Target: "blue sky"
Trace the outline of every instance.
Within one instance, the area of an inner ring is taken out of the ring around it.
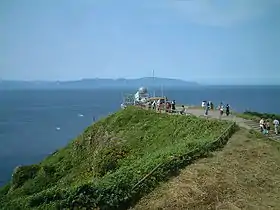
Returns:
[[[151,76],[153,68],[157,77],[179,78],[190,81],[211,84],[280,84],[280,0],[183,0],[179,1],[169,0],[81,0],[27,0],[0,0],[0,78],[5,79],[36,80],[74,80],[84,78],[117,78],[121,77],[132,78]]]

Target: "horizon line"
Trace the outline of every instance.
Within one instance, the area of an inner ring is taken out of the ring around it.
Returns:
[[[121,77],[117,78],[101,77],[92,77],[87,78],[72,79],[64,80],[51,80],[45,79],[47,80],[42,79],[34,80],[14,79],[4,79],[0,78],[0,82],[3,81],[7,81],[24,82],[64,82],[75,81],[92,80],[127,80],[131,80],[144,79],[148,78],[153,79],[163,79],[178,80],[188,82],[193,82],[198,83],[195,81],[190,81],[182,79],[177,78],[163,77],[141,77],[129,78]]]

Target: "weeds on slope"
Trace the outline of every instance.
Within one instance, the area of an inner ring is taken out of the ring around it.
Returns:
[[[272,121],[276,119],[280,120],[280,115],[269,113],[263,113],[248,111],[243,112],[245,113],[238,114],[236,115],[245,119],[252,120],[258,122],[261,118],[266,119],[268,119]]]
[[[221,151],[213,152],[212,157],[204,158],[189,166],[182,170],[179,176],[173,178],[169,181],[161,184],[158,188],[142,199],[138,203],[133,209],[138,210],[160,209],[164,210],[175,209],[209,209],[213,210],[232,209],[280,209],[280,147],[279,143],[266,140],[256,132],[245,129],[241,129],[233,135],[226,146]]]
[[[20,170],[24,180],[20,179],[20,186],[17,181],[12,180],[10,188],[0,195],[2,202],[7,209],[11,207],[25,209],[32,208],[37,209],[75,208],[73,207],[83,208],[117,209],[126,208],[137,199],[148,192],[161,181],[165,180],[173,173],[196,158],[204,155],[219,146],[219,142],[211,145],[230,124],[229,122],[222,122],[215,120],[206,120],[191,116],[172,116],[165,114],[161,114],[133,107],[120,111],[103,119],[86,129],[84,133],[66,147],[50,156],[40,163],[31,177],[28,170]],[[140,180],[158,165],[162,166],[147,179],[135,187]],[[231,130],[222,140],[229,137],[235,130]]]

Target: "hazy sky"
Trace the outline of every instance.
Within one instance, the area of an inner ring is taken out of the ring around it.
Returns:
[[[85,78],[117,78],[121,77],[130,78],[152,76],[152,69],[155,69],[155,76],[162,77],[179,78],[192,81],[212,83],[276,83],[280,84],[280,0],[183,0],[179,1],[169,0],[72,0],[0,0],[0,78],[5,79],[40,80],[71,80]]]

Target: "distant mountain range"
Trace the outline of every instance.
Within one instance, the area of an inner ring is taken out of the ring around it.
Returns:
[[[177,79],[162,78],[144,77],[146,78],[132,79],[98,79],[100,78],[92,79],[85,79],[73,81],[22,81],[4,80],[0,80],[0,90],[26,89],[87,89],[108,88],[137,88],[143,86],[148,88],[155,87],[161,88],[161,86],[165,87],[189,87],[198,86],[199,84],[195,82],[191,82]]]

